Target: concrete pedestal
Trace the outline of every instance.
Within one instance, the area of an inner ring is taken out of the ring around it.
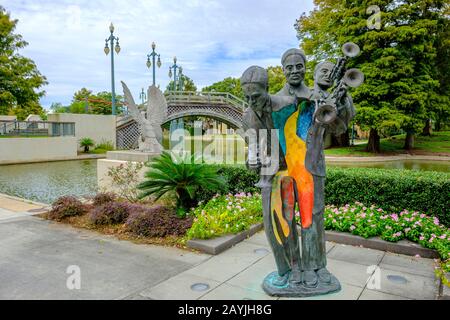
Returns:
[[[141,151],[128,150],[126,151],[108,151],[107,154],[107,159],[110,160],[128,161],[135,162],[146,162],[160,155],[160,153],[141,152]]]

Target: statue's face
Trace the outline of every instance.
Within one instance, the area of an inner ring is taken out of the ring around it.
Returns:
[[[324,87],[329,87],[332,85],[331,80],[331,74],[334,67],[335,66],[331,63],[326,63],[322,65],[316,71],[314,79],[317,84]]]
[[[288,83],[292,86],[299,86],[303,81],[305,76],[306,70],[305,62],[301,56],[297,54],[293,54],[288,56],[284,63],[283,68],[284,73]]]
[[[242,86],[242,88],[244,93],[245,99],[251,108],[256,111],[261,111],[266,103],[268,98],[268,95],[267,88],[263,85],[259,83],[249,83],[251,84],[246,84]]]

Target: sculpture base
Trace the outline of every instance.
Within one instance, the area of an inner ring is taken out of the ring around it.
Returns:
[[[273,283],[274,279],[278,278],[278,272],[275,271],[266,276],[262,285],[263,288],[266,293],[271,296],[282,297],[309,297],[313,296],[324,295],[337,292],[341,290],[341,286],[338,280],[335,276],[331,275],[331,281],[328,283],[319,282],[317,286],[312,288],[306,286],[302,283],[288,282],[282,286],[276,285]]]

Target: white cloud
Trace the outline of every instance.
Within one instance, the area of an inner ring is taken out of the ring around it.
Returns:
[[[123,1],[115,0],[77,1],[43,0],[38,2],[30,0],[4,0],[3,5],[19,22],[17,30],[30,45],[21,52],[36,62],[40,71],[48,78],[47,95],[41,102],[47,107],[53,102],[69,103],[74,92],[82,87],[98,91],[110,91],[110,58],[103,54],[104,41],[109,35],[108,27],[112,20],[116,27],[115,34],[119,37],[122,50],[115,62],[116,91],[120,93],[119,80],[124,80],[137,96],[141,88],[150,85],[152,74],[146,67],[146,56],[151,50],[151,42],[155,41],[163,63],[162,69],[157,70],[157,81],[164,89],[169,81],[168,69],[175,54],[185,74],[192,78],[199,88],[205,86],[229,76],[238,77],[249,65],[277,65],[284,50],[299,46],[293,25],[302,12],[312,10],[312,0],[220,0],[175,0],[167,1],[157,0]]]

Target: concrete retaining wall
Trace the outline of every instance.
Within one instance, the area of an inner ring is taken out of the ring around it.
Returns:
[[[63,160],[72,159],[77,157],[77,139],[74,137],[47,137],[45,138],[0,138],[0,164],[6,164],[47,161],[52,160]]]
[[[58,114],[48,114],[48,121],[63,122],[75,122],[75,134],[77,141],[87,137],[93,139],[96,144],[107,141],[113,143],[114,147],[116,147],[116,116],[110,115],[75,114],[63,113]],[[78,150],[82,150],[78,142]]]

